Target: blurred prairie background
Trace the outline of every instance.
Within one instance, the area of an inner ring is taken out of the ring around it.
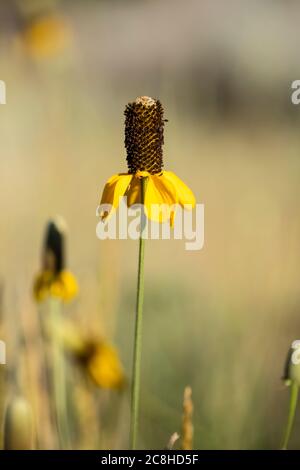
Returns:
[[[126,170],[123,140],[123,113],[126,103],[143,94],[162,100],[166,117],[164,156],[165,168],[176,172],[194,191],[198,202],[205,203],[205,246],[201,252],[185,251],[183,241],[147,241],[140,428],[139,445],[143,448],[164,448],[172,432],[181,431],[182,397],[186,384],[193,388],[195,439],[195,449],[278,449],[288,405],[288,391],[280,381],[286,353],[291,341],[300,338],[300,221],[299,217],[300,109],[290,103],[291,82],[299,78],[299,33],[300,5],[298,1],[193,0],[113,1],[0,1],[0,79],[7,83],[7,104],[0,107],[1,319],[0,338],[7,342],[7,366],[0,366],[1,410],[12,392],[14,377],[17,369],[23,393],[33,406],[39,441],[48,432],[39,411],[43,408],[35,364],[34,333],[38,313],[31,294],[33,275],[39,270],[41,245],[45,224],[54,214],[60,214],[68,221],[68,265],[77,277],[81,293],[65,314],[82,329],[98,331],[117,346],[129,381],[131,373],[138,243],[133,241],[99,241],[95,234],[97,220],[94,214],[107,177]],[[122,394],[86,387],[78,398],[79,385],[70,391],[70,400],[75,402],[79,417],[74,425],[73,448],[124,448],[128,447],[129,390]],[[61,18],[61,29],[34,35],[27,34],[32,18],[50,14]],[[300,449],[300,416],[298,412],[290,447]],[[80,427],[81,412],[84,426]]]

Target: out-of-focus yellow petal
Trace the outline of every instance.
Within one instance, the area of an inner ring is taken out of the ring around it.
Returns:
[[[114,389],[112,388],[119,389],[124,385],[125,378],[122,366],[116,349],[111,345],[107,343],[100,343],[97,347],[94,353],[88,362],[87,367],[88,372],[92,380],[100,387]]]
[[[71,300],[77,295],[78,291],[78,285],[75,277],[70,271],[64,270],[57,274],[48,271],[44,271],[39,274],[36,278],[34,284],[33,290],[34,296],[37,302],[42,302],[50,297],[55,297],[60,299],[65,302],[69,302]]]
[[[110,204],[114,210],[118,207],[120,197],[124,196],[125,193],[132,179],[132,175],[128,174],[118,174],[112,176],[107,182],[104,188],[101,200],[100,205],[105,204]],[[100,214],[102,218],[106,218],[110,213],[112,211],[105,211]]]
[[[194,207],[195,207],[196,202],[195,197],[193,193],[189,187],[174,173],[170,171],[163,171],[163,175],[159,178],[166,180],[172,183],[172,184],[176,190],[177,196],[177,201],[181,206],[190,205],[192,209]]]
[[[46,299],[49,294],[49,287],[51,283],[53,277],[51,272],[47,271],[43,271],[37,275],[34,281],[33,289],[33,293],[34,297],[37,302],[41,302]]]
[[[78,293],[78,286],[77,281],[75,277],[70,271],[64,270],[59,273],[58,283],[60,286],[62,299],[67,302],[73,299]],[[57,286],[54,282],[53,287]],[[53,295],[55,295],[54,292]]]

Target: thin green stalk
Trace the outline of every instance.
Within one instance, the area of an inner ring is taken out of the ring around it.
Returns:
[[[51,325],[51,331],[52,335],[51,340],[51,362],[53,378],[53,386],[55,410],[58,432],[59,443],[61,449],[68,449],[70,445],[69,428],[67,414],[67,401],[66,378],[65,364],[64,355],[60,339],[57,335],[57,331],[60,331],[61,315],[61,302],[57,299],[51,299],[50,307]]]
[[[137,444],[139,407],[140,383],[141,359],[142,327],[143,304],[144,294],[144,263],[145,241],[143,237],[145,227],[146,217],[143,209],[141,212],[141,226],[139,244],[138,275],[136,309],[136,317],[134,341],[133,372],[131,399],[131,412],[130,435],[130,449],[135,450]],[[141,178],[141,204],[144,205],[145,195],[148,178]]]
[[[52,403],[51,386],[51,380],[52,382],[48,342],[49,337],[47,330],[46,321],[48,317],[49,304],[47,301],[46,303],[40,304],[38,313],[40,333],[40,342],[38,347],[39,349],[40,362],[39,367],[42,372],[43,370],[43,379],[41,382],[41,387],[39,391],[41,403],[43,404],[43,408],[40,411],[41,416],[40,417],[43,422],[43,427],[44,431],[42,437],[38,432],[37,439],[37,448],[55,448],[57,444],[57,438],[54,432],[54,412]]]
[[[299,389],[297,384],[293,381],[291,385],[290,395],[289,410],[287,422],[283,440],[282,449],[282,450],[286,450],[288,445],[289,440],[293,425],[297,403],[298,397],[298,393]]]

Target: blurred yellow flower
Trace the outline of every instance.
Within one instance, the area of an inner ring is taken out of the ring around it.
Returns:
[[[90,377],[96,385],[102,388],[117,389],[121,389],[125,383],[125,378],[122,366],[116,349],[108,343],[103,342],[96,345],[92,355],[89,358],[86,364],[86,369]]]
[[[70,42],[71,33],[69,28],[64,19],[59,16],[54,14],[51,14],[46,16],[42,16],[30,21],[23,31],[20,39],[27,53],[34,58],[39,59],[47,58],[56,55],[66,48]]]
[[[38,302],[42,302],[50,297],[58,298],[65,302],[72,300],[78,294],[78,285],[75,276],[65,268],[65,236],[66,228],[64,219],[57,217],[48,223],[46,229],[44,244],[42,252],[42,269],[36,277],[34,281],[33,290],[34,297]]]
[[[34,282],[33,290],[35,299],[39,302],[41,302],[52,296],[60,299],[66,302],[70,301],[77,295],[78,291],[78,285],[76,279],[73,274],[69,271],[63,270],[57,273],[50,271],[46,270],[38,274]]]
[[[148,218],[157,222],[162,222],[169,220],[173,224],[175,213],[174,206],[178,204],[187,209],[192,209],[195,205],[195,197],[189,187],[174,173],[170,171],[163,171],[162,146],[164,141],[163,134],[164,123],[163,114],[163,108],[160,102],[151,98],[143,96],[128,104],[125,110],[125,145],[127,152],[128,173],[118,174],[112,176],[105,185],[100,204],[108,204],[112,206],[110,210],[103,210],[100,214],[101,218],[105,219],[113,209],[118,208],[120,197],[127,196],[127,206],[144,203],[145,214]],[[141,178],[147,178],[144,197],[142,202]]]

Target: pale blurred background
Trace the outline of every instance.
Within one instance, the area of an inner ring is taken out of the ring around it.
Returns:
[[[17,347],[16,332],[30,323],[37,314],[31,295],[32,278],[39,267],[44,224],[55,214],[61,214],[68,223],[68,264],[79,280],[80,295],[68,315],[81,325],[92,325],[117,346],[129,380],[131,371],[138,245],[133,241],[101,241],[96,238],[96,210],[106,179],[114,173],[126,171],[123,129],[125,104],[141,94],[161,99],[167,118],[164,153],[165,168],[176,172],[193,190],[198,202],[205,203],[205,247],[199,252],[187,252],[182,241],[147,241],[141,408],[140,448],[164,448],[171,434],[181,430],[182,396],[185,385],[192,386],[194,403],[195,449],[275,449],[279,447],[287,410],[288,392],[281,380],[286,352],[292,340],[300,338],[300,186],[300,108],[291,104],[291,82],[299,78],[299,33],[300,5],[298,1],[177,0],[51,1],[0,1],[0,77],[7,85],[7,104],[0,107],[0,175],[1,323],[0,339],[6,339],[8,350],[8,369],[22,360]],[[129,394],[120,407],[119,425],[112,432],[109,413],[104,410],[100,433],[106,435],[105,421],[109,430],[106,446],[127,447]],[[49,14],[61,19],[59,28],[34,34],[27,33],[33,18]],[[25,368],[23,384],[25,394],[34,400],[34,375]],[[291,442],[291,448],[300,448],[300,417],[299,412]],[[77,448],[92,446],[89,429],[85,429]],[[2,402],[10,391],[9,380],[2,378]],[[100,390],[99,397],[112,408],[116,396],[103,396]]]

